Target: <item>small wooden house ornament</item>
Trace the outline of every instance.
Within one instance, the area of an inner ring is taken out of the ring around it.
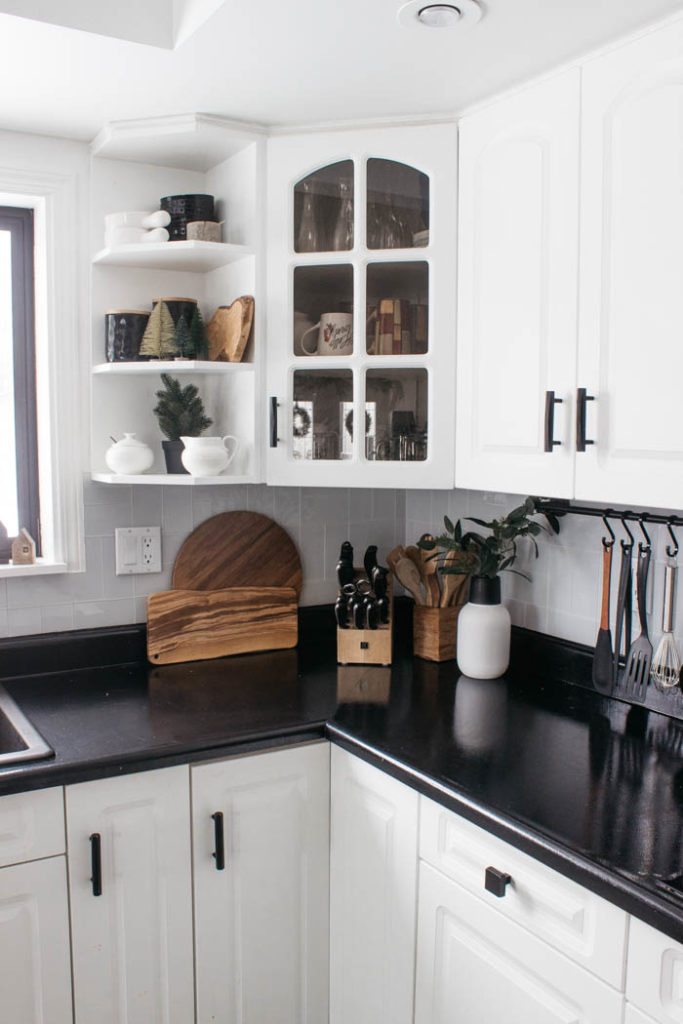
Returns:
[[[36,560],[36,543],[26,529],[22,527],[18,535],[12,542],[12,563],[15,565],[27,565],[34,564]]]

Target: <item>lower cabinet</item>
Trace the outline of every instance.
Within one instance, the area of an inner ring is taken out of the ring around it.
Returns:
[[[71,1024],[72,1012],[68,911],[65,857],[56,857],[0,868],[0,1019],[8,1024]]]
[[[318,743],[192,767],[192,786],[197,1008],[197,1024],[324,1024],[328,1016],[329,744]]]
[[[185,1024],[194,1019],[189,774],[187,765],[83,783],[66,787],[67,832],[71,899],[75,1020],[77,1024]]]
[[[375,768],[333,745],[331,753],[330,920],[330,1024],[412,1024],[417,886],[418,793]]]
[[[524,929],[508,920],[496,910],[428,865],[421,863],[420,874],[415,1024],[480,1024],[498,1021],[516,1024],[621,1024],[623,1011],[622,995]]]
[[[630,926],[626,988],[627,1000],[649,1016],[642,1018],[647,1022],[650,1018],[659,1024],[683,1024],[683,946],[636,918],[632,918]],[[640,1020],[636,1015],[634,1021]]]

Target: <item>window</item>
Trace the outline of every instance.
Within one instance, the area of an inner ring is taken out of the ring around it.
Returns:
[[[38,555],[41,549],[36,402],[34,287],[34,246],[33,209],[2,206],[0,210],[0,435],[4,440],[0,447],[0,519],[10,538],[16,536],[24,526],[35,540]]]

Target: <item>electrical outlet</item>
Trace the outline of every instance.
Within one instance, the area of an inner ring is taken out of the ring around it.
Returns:
[[[115,533],[116,559],[116,575],[156,573],[161,572],[161,544],[159,527],[137,527],[133,528],[116,528]]]

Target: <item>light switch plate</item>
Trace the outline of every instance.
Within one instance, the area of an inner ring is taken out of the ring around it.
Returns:
[[[132,528],[115,528],[116,568],[116,575],[157,573],[161,572],[161,550],[160,527],[136,527]]]

